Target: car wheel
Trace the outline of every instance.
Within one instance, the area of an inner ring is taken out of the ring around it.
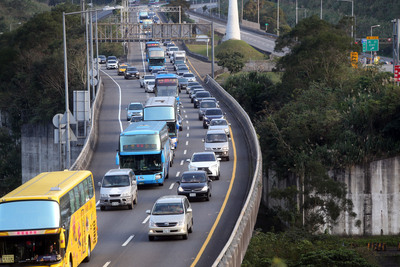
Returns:
[[[155,237],[153,236],[148,236],[149,241],[154,241]]]
[[[188,238],[188,233],[187,233],[183,235],[182,236],[183,240],[187,240]]]
[[[100,206],[100,210],[103,211],[105,210],[105,206]]]
[[[132,210],[133,206],[133,204],[134,200],[132,199],[131,201],[132,202],[127,205],[129,210]],[[131,197],[133,198],[133,196]]]
[[[202,119],[203,118],[199,116],[199,120],[201,121]]]
[[[217,176],[215,176],[215,179],[218,180],[220,179],[220,175],[219,172]]]
[[[143,88],[143,86],[144,85],[140,84],[140,88]]]
[[[229,156],[227,156],[226,159],[226,161],[229,161]]]
[[[211,194],[209,193],[208,193],[205,199],[207,201],[211,200],[210,199]]]
[[[207,125],[203,123],[203,128],[206,129],[207,127]]]

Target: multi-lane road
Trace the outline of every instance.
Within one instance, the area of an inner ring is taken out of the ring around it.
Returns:
[[[145,211],[151,208],[155,200],[162,195],[176,194],[177,186],[176,182],[181,173],[187,169],[186,159],[190,158],[193,152],[204,151],[204,145],[201,140],[206,132],[198,118],[198,110],[194,108],[187,94],[183,92],[180,97],[183,104],[182,113],[184,120],[184,129],[179,134],[179,143],[173,166],[170,170],[170,176],[163,186],[149,186],[139,187],[138,204],[131,210],[124,208],[109,209],[105,211],[98,210],[98,228],[99,238],[91,260],[86,266],[211,266],[229,238],[246,197],[250,180],[250,176],[248,152],[242,129],[238,125],[234,114],[227,113],[227,118],[231,124],[232,138],[230,143],[231,161],[221,161],[221,179],[213,182],[212,196],[210,202],[198,201],[192,203],[194,220],[194,228],[187,241],[180,238],[168,238],[152,242],[148,241],[148,216]],[[110,168],[116,168],[115,159],[119,134],[130,123],[126,121],[126,113],[125,109],[130,102],[143,102],[154,94],[145,93],[138,80],[126,80],[121,76],[117,76],[117,70],[107,70],[102,66],[101,74],[104,86],[104,98],[100,112],[99,123],[99,134],[97,146],[89,169],[93,172],[96,185]],[[129,43],[128,64],[138,67],[143,75],[145,68],[143,49],[144,43]],[[197,64],[193,64],[189,59],[189,64],[196,75]],[[173,66],[167,62],[168,72],[173,72]],[[228,112],[222,103],[221,107]]]

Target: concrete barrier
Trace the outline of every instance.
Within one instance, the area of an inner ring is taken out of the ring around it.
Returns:
[[[257,217],[262,195],[262,155],[257,135],[254,127],[248,115],[234,98],[228,93],[213,79],[208,74],[205,81],[209,87],[212,94],[218,98],[218,100],[226,105],[236,117],[237,122],[241,125],[241,129],[246,137],[246,141],[249,148],[249,155],[251,162],[252,183],[245,203],[238,218],[233,231],[228,241],[212,266],[240,266],[245,255],[249,243],[252,236]]]
[[[70,170],[87,170],[91,160],[97,143],[98,133],[98,122],[99,112],[103,99],[103,86],[102,81],[100,75],[99,85],[97,88],[97,92],[96,97],[92,106],[92,119],[91,123],[90,132],[80,154],[70,168]]]

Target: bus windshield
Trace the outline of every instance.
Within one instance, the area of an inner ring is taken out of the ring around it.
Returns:
[[[42,200],[28,200],[26,201],[21,201],[5,202],[0,204],[0,231],[17,231],[39,229],[43,229],[60,228],[60,208],[58,203],[54,201]]]
[[[160,59],[156,58],[157,59],[151,58],[149,58],[149,64],[153,66],[164,66],[165,60],[164,58]]]
[[[161,121],[168,120],[175,120],[175,107],[171,107],[167,106],[164,107],[162,106],[158,107],[148,107],[144,109],[143,120],[163,120]]]
[[[137,175],[141,175],[152,174],[157,173],[162,171],[161,156],[161,154],[147,154],[143,155],[120,155],[120,168],[131,168],[134,172]]]
[[[157,96],[178,96],[179,91],[178,87],[176,85],[172,86],[163,86],[157,85]]]
[[[164,60],[165,58],[164,51],[162,50],[149,50],[149,58],[162,58]]]
[[[157,134],[140,134],[136,135],[122,135],[120,138],[120,151],[123,152],[141,151],[148,150],[161,150],[160,136]]]

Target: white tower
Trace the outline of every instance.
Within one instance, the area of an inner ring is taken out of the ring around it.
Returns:
[[[226,33],[223,39],[223,41],[234,39],[240,40],[240,32],[239,21],[238,4],[237,0],[229,0],[228,17],[226,31]]]

